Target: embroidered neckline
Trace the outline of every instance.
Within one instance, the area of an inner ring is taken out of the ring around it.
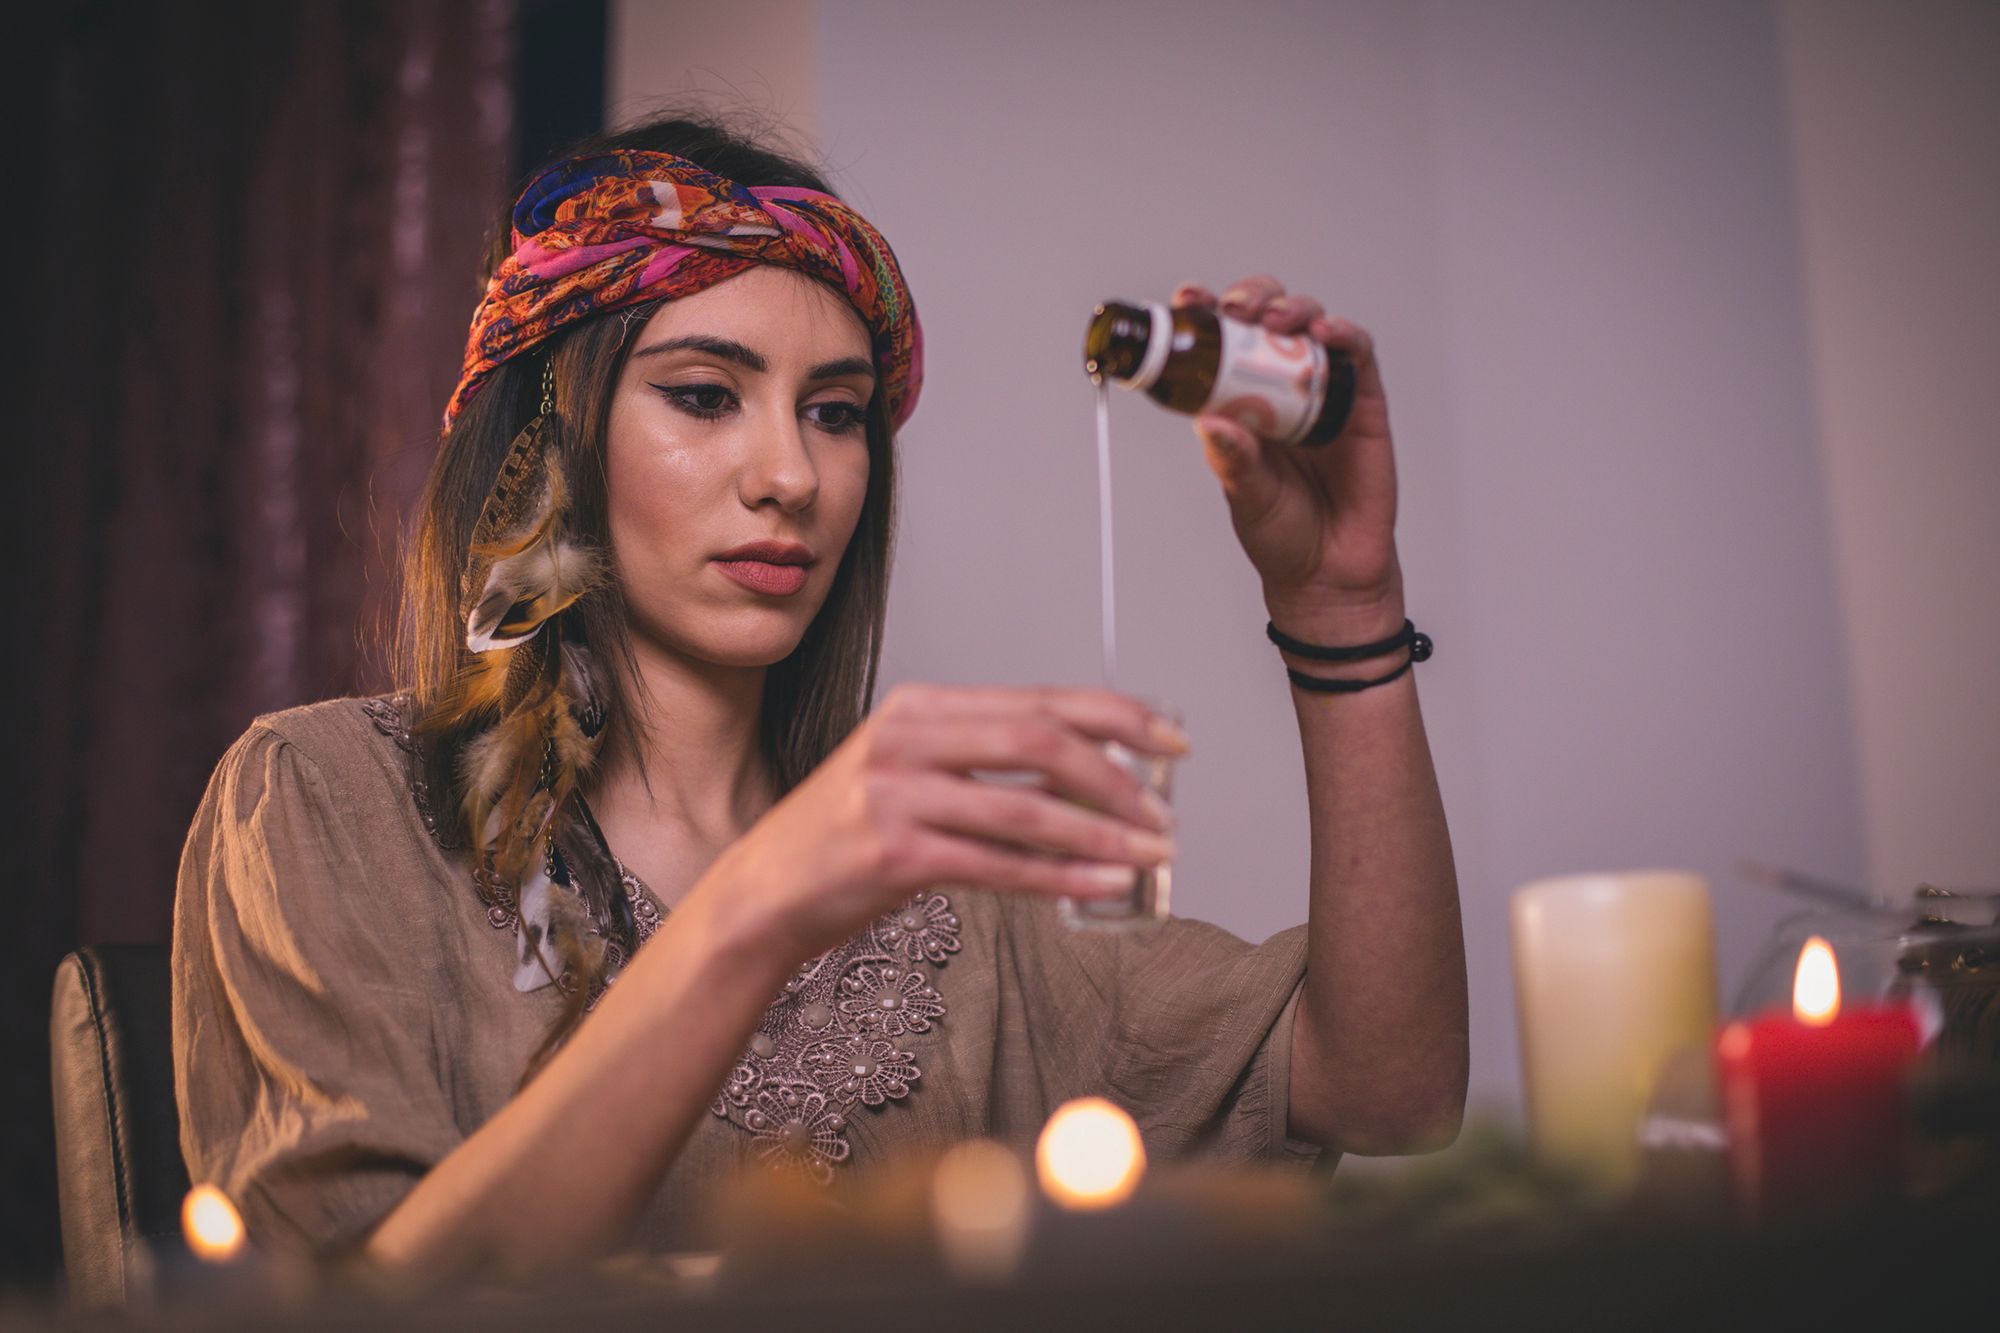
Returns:
[[[928,964],[941,964],[961,947],[961,923],[943,892],[920,893],[848,941],[802,964],[785,984],[711,1106],[711,1111],[750,1132],[752,1153],[772,1169],[799,1173],[821,1185],[831,1182],[834,1167],[849,1159],[848,1120],[856,1102],[875,1110],[905,1098],[921,1075],[909,1037],[929,1032],[947,1009]]]
[[[947,1011],[933,971],[962,948],[962,924],[944,892],[919,893],[846,942],[802,964],[786,982],[711,1104],[710,1111],[748,1133],[751,1154],[775,1171],[796,1173],[824,1186],[851,1155],[848,1120],[856,1103],[877,1112],[906,1098],[921,1074],[910,1039],[931,1031]],[[425,826],[443,849],[462,850],[437,818],[416,747],[403,720],[400,696],[380,696],[361,701],[366,716],[407,755],[411,797]],[[522,927],[516,892],[481,864],[470,875],[491,927],[516,932]],[[658,898],[611,852],[632,912],[638,946],[655,934],[664,916]],[[622,946],[608,940],[607,987],[629,960]],[[578,980],[566,970],[555,984],[572,994]],[[603,993],[602,986],[586,1000],[591,1009]]]
[[[360,706],[378,731],[391,739],[406,756],[408,786],[419,817],[440,848],[448,852],[464,851],[467,845],[450,832],[438,817],[424,772],[423,760],[403,716],[406,694],[363,698]],[[520,905],[518,892],[493,872],[491,865],[483,861],[473,866],[469,877],[484,908],[488,924],[496,930],[519,931]],[[635,926],[635,943],[642,944],[658,927],[663,911],[648,887],[613,855]],[[607,973],[614,975],[629,959],[626,950],[614,939],[607,939],[606,947],[612,959]],[[573,993],[578,979],[567,968],[555,983],[566,993]],[[603,992],[601,986],[587,999],[586,1008],[593,1008]]]
[[[408,758],[408,781],[416,809],[425,827],[444,850],[460,850],[463,845],[441,825],[435,811],[421,756],[403,717],[401,701],[408,696],[372,696],[362,700],[361,707],[378,731],[391,739]]]

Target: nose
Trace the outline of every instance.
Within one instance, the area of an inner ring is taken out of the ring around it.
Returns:
[[[771,500],[788,512],[799,512],[812,505],[819,487],[817,471],[807,446],[805,433],[795,412],[775,409],[759,414],[761,420],[750,430],[747,456],[741,473],[740,492],[744,503],[753,509]]]

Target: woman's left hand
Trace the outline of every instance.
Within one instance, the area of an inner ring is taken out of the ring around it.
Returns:
[[[1174,294],[1173,305],[1214,309],[1283,334],[1306,334],[1354,361],[1356,397],[1341,436],[1320,447],[1292,447],[1262,439],[1232,419],[1218,415],[1201,415],[1194,421],[1210,466],[1221,482],[1238,538],[1263,580],[1266,602],[1281,629],[1314,642],[1338,644],[1371,641],[1396,633],[1404,619],[1401,577],[1394,542],[1396,484],[1387,405],[1370,333],[1348,320],[1327,317],[1320,301],[1287,293],[1275,278],[1263,274],[1238,280],[1217,297],[1198,285],[1184,284]]]

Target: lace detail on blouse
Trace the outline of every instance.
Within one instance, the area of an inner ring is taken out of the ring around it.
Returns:
[[[831,1181],[834,1167],[849,1159],[848,1118],[856,1102],[874,1109],[905,1098],[921,1075],[909,1036],[928,1032],[947,1009],[925,960],[942,961],[961,948],[961,924],[944,893],[921,893],[849,941],[801,965],[786,983],[710,1108],[751,1134],[753,1154],[775,1170],[795,1172],[823,1185]]]
[[[922,1075],[910,1039],[929,1032],[947,1011],[933,971],[962,948],[961,923],[945,893],[920,893],[850,940],[802,964],[784,985],[709,1109],[749,1134],[751,1153],[774,1170],[797,1173],[821,1185],[831,1183],[834,1167],[849,1160],[848,1117],[856,1103],[877,1111],[906,1098]],[[411,796],[428,831],[449,851],[457,848],[435,815],[419,757],[395,697],[364,699],[365,714],[408,755]],[[521,904],[514,891],[482,864],[471,875],[491,927],[522,933]],[[614,855],[640,946],[658,930],[663,914],[653,893]],[[616,941],[608,941],[607,986],[630,959]],[[567,969],[554,983],[566,994],[574,992],[578,979]],[[591,1009],[604,992],[601,985],[586,1001]]]
[[[408,779],[414,803],[422,823],[445,850],[456,850],[461,845],[438,821],[420,754],[405,723],[399,699],[403,696],[380,696],[365,699],[360,703],[364,712],[379,731],[394,741],[408,758]]]

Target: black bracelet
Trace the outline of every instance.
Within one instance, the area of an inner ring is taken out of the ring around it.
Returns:
[[[1352,693],[1392,682],[1407,673],[1415,663],[1426,660],[1432,655],[1434,645],[1429,636],[1416,630],[1412,622],[1406,619],[1401,629],[1388,639],[1351,647],[1332,647],[1308,644],[1284,634],[1267,620],[1267,635],[1273,643],[1286,651],[1318,661],[1349,662],[1383,656],[1406,646],[1410,651],[1404,663],[1393,671],[1376,678],[1361,680],[1319,678],[1287,666],[1287,674],[1293,684],[1308,691],[1323,693]]]
[[[1293,638],[1278,630],[1273,622],[1267,621],[1267,637],[1283,650],[1317,661],[1352,662],[1386,655],[1406,646],[1411,647],[1413,660],[1422,661],[1430,656],[1432,645],[1431,640],[1406,619],[1401,629],[1387,639],[1351,647],[1329,647],[1309,644]]]
[[[1287,667],[1288,677],[1295,686],[1312,692],[1329,693],[1352,693],[1392,682],[1407,673],[1413,664],[1412,658],[1393,671],[1380,677],[1366,680],[1328,679],[1315,677],[1293,668]]]

